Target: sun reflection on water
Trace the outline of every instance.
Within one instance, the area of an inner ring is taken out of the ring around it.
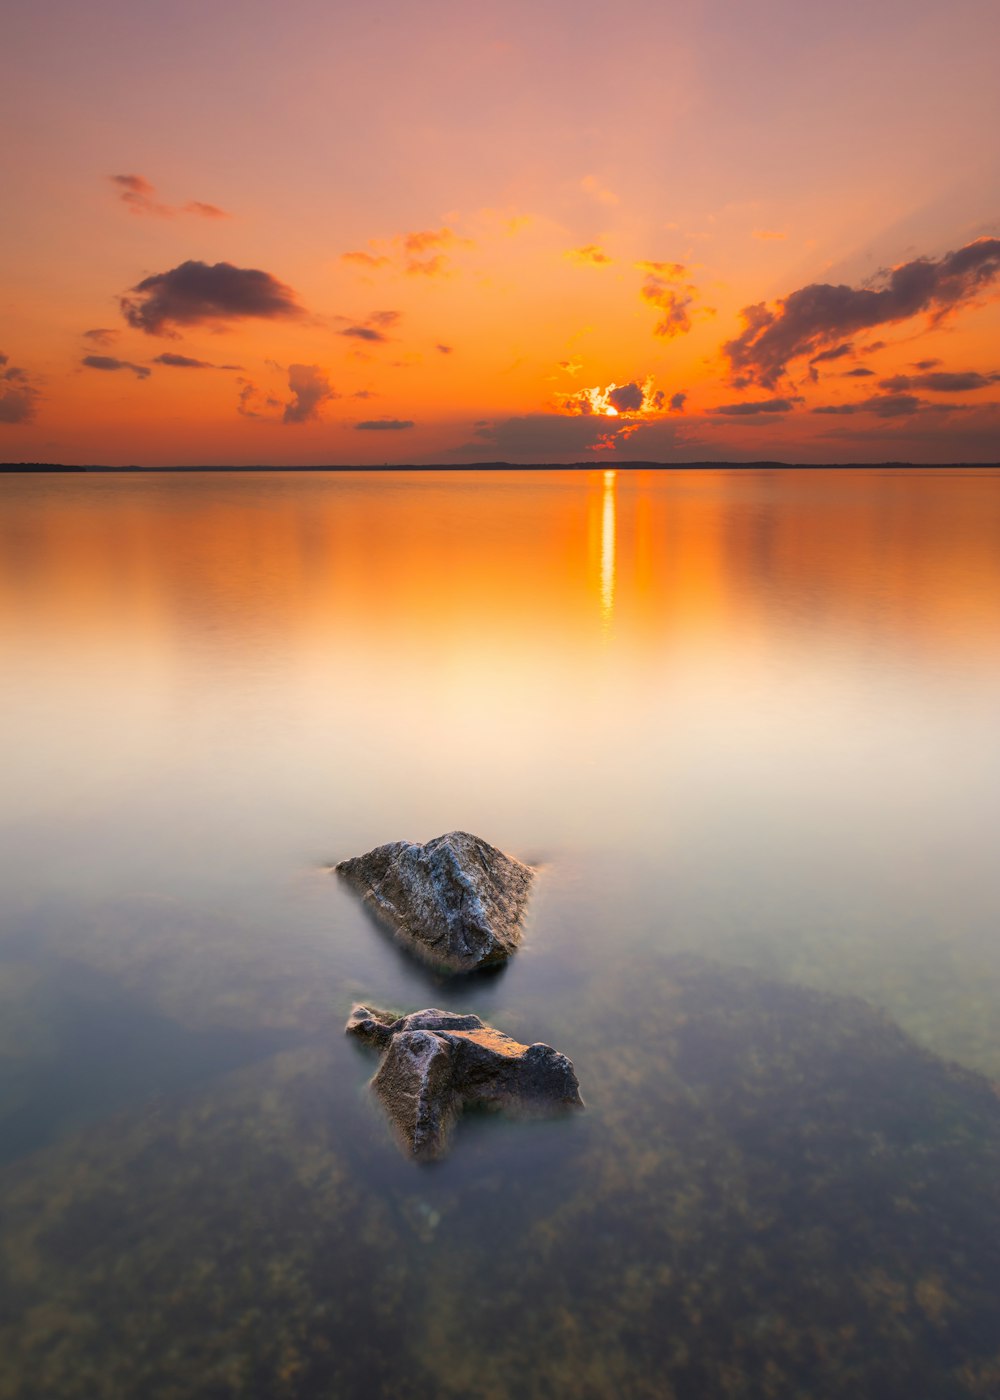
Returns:
[[[615,595],[616,509],[615,494],[616,474],[615,470],[605,470],[603,474],[603,488],[600,569],[600,599],[602,626],[605,632],[609,630],[613,616]]]

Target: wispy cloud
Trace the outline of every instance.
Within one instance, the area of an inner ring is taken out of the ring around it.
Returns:
[[[411,420],[389,419],[380,419],[378,420],[365,420],[357,422],[354,426],[356,430],[365,431],[399,431],[413,428],[416,424]]]
[[[596,245],[592,244],[569,250],[563,255],[566,259],[575,263],[587,266],[602,266],[611,264],[613,260],[606,252]]]
[[[619,203],[619,196],[605,186],[593,175],[587,175],[580,182],[579,189],[598,203],[608,206],[613,206]]]
[[[341,254],[341,260],[370,272],[386,268],[409,276],[431,278],[450,275],[453,270],[452,256],[457,250],[474,248],[474,241],[447,226],[436,229],[428,229],[405,232],[390,239],[371,241],[370,247],[377,251],[353,250]]]
[[[910,376],[902,374],[879,380],[879,388],[895,393],[918,389],[944,394],[975,391],[987,388],[1000,381],[1000,373],[982,374],[974,371],[960,372],[932,371]]]
[[[119,337],[121,332],[115,329],[105,328],[92,328],[83,332],[83,337],[94,345],[104,348],[111,346]]]
[[[187,214],[214,220],[231,217],[226,211],[213,204],[197,200],[191,200],[178,207],[166,204],[157,198],[155,186],[143,176],[136,174],[117,174],[109,177],[112,184],[118,189],[120,200],[132,214],[172,219],[176,214]]]
[[[152,374],[148,367],[109,356],[99,355],[87,355],[81,361],[82,365],[96,370],[110,372],[127,371],[132,372],[138,379],[146,379]]]
[[[762,415],[784,414],[793,411],[796,405],[802,402],[801,398],[775,398],[764,400],[739,402],[721,405],[708,409],[710,415],[733,417],[752,417]]]
[[[232,371],[242,371],[243,366],[236,364],[226,364],[218,365],[187,356],[169,352],[165,352],[153,358],[152,363],[174,368],[187,369],[214,369]]]
[[[654,327],[654,333],[658,338],[671,339],[692,329],[692,314],[698,289],[688,279],[688,269],[682,264],[673,262],[643,261],[636,265],[646,276],[640,290],[640,297],[659,312],[659,318]]]

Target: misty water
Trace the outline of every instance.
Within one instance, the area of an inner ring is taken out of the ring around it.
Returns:
[[[602,471],[16,476],[0,481],[0,1398],[395,1397],[946,1397],[1000,1394],[1000,875],[1000,473],[992,471]],[[403,1156],[367,1086],[376,1064],[342,1030],[357,999],[404,1011],[430,1005],[474,1013],[522,1041],[546,1040],[574,1060],[587,1111],[545,1123],[469,1113],[441,1163],[422,1167]],[[374,924],[328,866],[391,839],[425,840],[454,828],[472,831],[540,869],[522,948],[496,977],[437,978]]]

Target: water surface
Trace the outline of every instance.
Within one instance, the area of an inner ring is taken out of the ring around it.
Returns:
[[[1000,816],[1000,475],[987,471],[587,472],[5,478],[0,521],[3,788],[0,797],[0,1355],[0,1396],[677,1395],[993,1395],[1000,1380],[993,1336],[1000,1151],[1000,953],[995,838]],[[425,1171],[400,1157],[364,1086],[373,1066],[340,1032],[356,998],[407,1010],[433,1003],[478,1013],[521,1040],[545,1039],[574,1058],[589,1111],[563,1124],[465,1120],[446,1163]],[[388,839],[425,839],[458,826],[541,866],[524,947],[499,978],[440,983],[383,936],[324,867]]]

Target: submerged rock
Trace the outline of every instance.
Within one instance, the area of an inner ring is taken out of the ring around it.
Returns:
[[[362,893],[366,902],[416,951],[446,971],[461,972],[503,963],[517,947],[534,874],[531,868],[470,833],[454,831],[423,844],[399,841],[378,847],[364,855],[342,861],[335,869]]]
[[[542,1042],[526,1046],[485,1024],[476,1015],[453,1015],[431,1007],[397,1019],[393,1014],[360,1005],[354,1008],[345,1029],[384,1051],[384,1059],[371,1083],[405,1145],[415,1156],[431,1158],[443,1153],[450,1127],[465,1104],[504,1108],[531,1115],[550,1113],[568,1107],[583,1107],[572,1061]]]

